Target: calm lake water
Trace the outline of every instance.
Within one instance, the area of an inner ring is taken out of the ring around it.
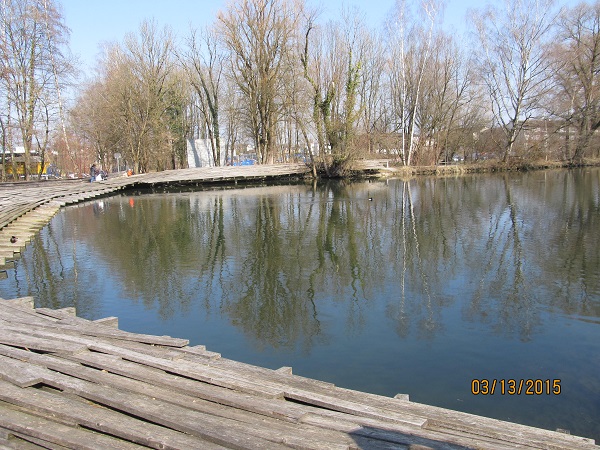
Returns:
[[[272,368],[292,365],[294,373],[332,382],[341,386],[384,395],[409,394],[411,400],[549,429],[566,428],[573,434],[600,439],[600,168],[525,173],[361,182],[330,182],[174,192],[134,192],[62,209],[31,244],[0,284],[0,297],[35,296],[37,306],[57,308],[75,306],[80,316],[91,319],[118,315],[121,328],[128,331],[182,337],[232,359]],[[500,382],[511,379],[539,380],[532,395],[510,395],[507,381],[502,395]],[[484,386],[471,380],[498,380],[494,395],[473,395],[472,389],[483,391]]]

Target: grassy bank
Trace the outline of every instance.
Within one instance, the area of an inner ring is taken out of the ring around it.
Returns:
[[[428,166],[404,166],[390,162],[386,168],[383,162],[381,167],[369,169],[381,176],[397,176],[410,178],[415,176],[426,175],[453,176],[474,173],[486,173],[539,170],[564,168],[600,166],[600,159],[586,159],[578,164],[574,164],[567,161],[511,161],[507,162],[495,161],[486,161],[448,165]]]

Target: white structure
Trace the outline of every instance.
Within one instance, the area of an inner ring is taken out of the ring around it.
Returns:
[[[195,140],[187,139],[187,153],[188,165],[190,168],[203,167],[213,167],[214,165],[210,143],[210,139],[197,139]],[[221,155],[221,167],[225,164],[224,152],[222,150]]]

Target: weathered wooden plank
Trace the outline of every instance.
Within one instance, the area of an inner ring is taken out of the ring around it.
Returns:
[[[4,242],[6,243],[0,243],[0,251],[4,254],[11,255],[16,253],[20,253],[21,251],[25,246],[26,245],[14,244],[13,244],[9,242]]]
[[[139,446],[104,435],[76,428],[66,426],[56,422],[37,416],[4,407],[0,407],[0,426],[20,434],[29,436],[60,445],[73,449],[90,450],[96,450],[100,448],[107,449],[123,450],[132,449],[139,449]]]
[[[128,361],[106,354],[90,352],[73,355],[69,355],[68,358],[105,371],[125,376],[157,386],[161,386],[186,395],[205,400],[271,417],[297,422],[306,412],[299,405],[277,399],[273,400],[258,396],[252,396],[247,394],[167,373],[160,370]]]
[[[317,381],[245,364],[225,359],[221,359],[214,361],[202,361],[209,367],[224,369],[232,373],[239,372],[259,383],[267,384],[275,388],[280,387],[285,393],[285,397],[310,404],[319,407],[352,414],[375,418],[386,418],[396,421],[409,423],[413,425],[422,426],[427,422],[424,416],[412,414],[398,414],[396,411],[399,404],[397,399],[394,403],[381,404],[364,403],[357,398],[372,400],[381,396],[364,395],[358,392],[336,387],[331,384]]]
[[[549,440],[565,444],[567,448],[575,443],[579,445],[580,441],[590,443],[592,440],[576,436],[564,435],[552,431],[535,428],[517,424],[512,424],[508,427],[506,422],[461,412],[368,393],[341,388],[336,388],[335,393],[326,391],[326,395],[334,395],[336,398],[351,402],[356,402],[368,408],[384,411],[396,411],[400,409],[410,415],[429,418],[424,426],[429,429],[443,431],[460,430],[482,438],[487,437],[495,439],[511,439],[521,445],[525,445],[529,442],[535,442],[538,446]]]
[[[26,296],[26,297],[15,298],[15,299],[4,300],[5,304],[10,306],[12,307],[23,308],[33,310],[34,306],[34,298],[30,296]]]
[[[377,408],[365,405],[356,401],[350,401],[338,398],[334,389],[329,395],[325,395],[298,389],[291,388],[285,390],[285,397],[291,399],[315,406],[349,414],[359,416],[419,426],[425,426],[427,422],[426,416],[412,414],[408,412],[396,410]]]
[[[118,329],[118,324],[119,322],[117,317],[109,316],[111,317],[107,317],[99,319],[94,320],[94,323],[98,324],[112,328]]]
[[[200,448],[217,449],[223,447],[195,436],[192,436],[138,419],[88,402],[77,400],[60,393],[50,393],[31,388],[24,390],[1,384],[2,388],[1,398],[7,401],[45,416],[75,423],[86,427],[98,433],[104,433],[121,438],[128,447],[133,443],[153,448],[186,449]]]
[[[179,375],[216,385],[245,392],[269,397],[278,398],[283,397],[283,390],[278,387],[273,387],[266,383],[259,384],[246,380],[243,374],[233,374],[214,368],[210,368],[198,364],[194,364],[180,360],[175,362],[128,350],[112,345],[98,343],[89,346],[90,350],[119,356],[124,359],[164,370]]]
[[[51,323],[48,325],[31,325],[24,323],[7,322],[3,319],[0,319],[0,329],[6,330],[29,335],[42,339],[47,339],[79,344],[86,347],[100,343],[111,345],[116,345],[120,348],[126,349],[151,356],[172,360],[181,359],[182,353],[173,351],[171,347],[162,347],[109,337],[105,337],[91,336],[87,334],[82,334],[81,327],[76,326],[64,325],[59,322]]]
[[[565,434],[553,431],[535,428],[472,415],[470,420],[466,420],[461,414],[457,414],[455,419],[449,417],[442,420],[438,419],[430,419],[427,425],[428,429],[444,433],[459,433],[480,439],[491,438],[512,445],[530,446],[534,448],[547,449],[561,449],[568,450],[576,448],[581,449],[597,449],[593,440],[587,438]]]
[[[123,340],[110,342],[110,344],[117,345],[121,348],[131,350],[140,353],[172,361],[182,360],[185,354],[172,347],[165,347],[154,345],[137,342],[130,340]]]
[[[0,356],[0,379],[5,380],[20,387],[26,387],[35,385],[41,383],[43,380],[43,375],[41,368],[37,366],[24,363],[13,359]]]
[[[71,450],[67,447],[30,436],[27,436],[21,433],[11,432],[11,437],[9,442],[10,448],[14,449],[25,450]]]
[[[314,413],[310,413],[302,418],[302,423],[310,423],[320,427],[343,431],[353,436],[362,436],[385,441],[398,445],[405,445],[409,448],[429,448],[445,450],[458,450],[478,448],[492,448],[496,450],[506,450],[515,448],[502,442],[491,440],[474,439],[463,435],[449,435],[425,429],[417,428],[401,424],[397,424],[330,411],[319,411]]]
[[[268,431],[234,421],[198,412],[191,413],[189,409],[150,397],[130,392],[123,392],[108,386],[102,386],[58,374],[45,381],[51,386],[111,408],[142,419],[148,422],[161,425],[178,431],[200,437],[215,443],[233,448],[247,449],[286,448],[280,444],[282,437],[269,435]]]
[[[166,426],[178,428],[179,422],[188,431],[193,430],[201,436],[208,436],[213,440],[240,448],[277,448],[276,441],[266,445],[254,442],[261,441],[260,437],[255,436],[258,432],[248,427],[242,430],[234,423],[227,423],[227,428],[223,428],[222,419],[216,419],[211,416],[201,415],[201,417],[191,418],[189,412],[185,413],[181,410],[174,411],[175,406],[171,404],[165,404],[157,405],[155,399],[148,396],[136,396],[131,392],[123,393],[108,386],[100,386],[67,377],[47,370],[43,377],[45,383],[60,389],[69,391],[88,399],[102,403],[114,408],[121,409],[137,416],[148,414],[152,415],[151,421],[168,422]],[[248,435],[240,436],[240,430],[245,433],[252,432]],[[227,430],[234,430],[233,434],[227,432]],[[37,355],[36,358],[43,358],[43,355]],[[271,439],[278,439],[273,434]],[[245,445],[237,445],[242,441]],[[253,436],[250,443],[249,435]],[[164,417],[159,412],[164,411]],[[5,395],[3,391],[0,395]]]
[[[112,354],[137,363],[144,364],[170,372],[216,385],[251,393],[276,397],[283,395],[287,398],[338,411],[370,417],[388,419],[420,426],[426,423],[425,418],[411,414],[398,414],[393,410],[377,408],[362,405],[354,401],[349,401],[338,398],[336,389],[326,395],[299,388],[291,387],[282,383],[278,385],[264,379],[253,378],[246,373],[238,373],[197,364],[193,365],[183,361],[173,362],[106,344],[89,344],[91,350]]]
[[[26,214],[22,216],[16,221],[14,223],[15,228],[27,230],[28,229],[42,229],[48,222],[50,218],[43,215],[37,214],[33,211]]]
[[[193,357],[198,356],[208,359],[219,359],[221,356],[221,354],[216,352],[208,351],[204,345],[198,345],[192,346],[183,347],[178,350],[183,353],[184,353],[183,357],[191,361],[193,360]],[[191,358],[190,355],[194,355]]]
[[[63,308],[52,310],[55,311],[61,315],[62,316],[58,318],[65,317],[76,317],[76,308],[74,307],[65,307]],[[36,313],[44,315],[50,315],[48,316],[53,317],[52,315],[48,314],[44,314],[42,311],[48,310],[44,308],[37,308],[35,311]]]
[[[11,301],[6,301],[4,302],[0,302],[0,319],[17,323],[47,325],[52,322],[56,322],[56,320],[51,318],[42,316],[37,314],[30,308],[26,306],[22,306],[17,303],[8,303]]]
[[[25,221],[23,216],[16,221],[12,223],[9,229],[13,232],[21,233],[26,234],[36,234],[42,229],[45,224],[30,223]],[[20,245],[18,241],[15,245]]]
[[[373,397],[381,402],[383,398],[383,402],[387,404],[384,405],[387,408],[391,408],[396,407],[399,402],[398,401],[398,400],[391,399],[387,399],[376,396]],[[346,392],[344,391],[345,394],[350,395],[354,395],[354,398],[357,398],[357,393],[360,398],[361,394],[352,391]],[[423,413],[431,413],[430,407],[426,408],[428,410]],[[390,402],[394,402],[391,405]],[[357,413],[354,410],[353,413]],[[455,413],[453,416],[456,417]],[[409,402],[405,402],[403,403],[407,403]],[[305,400],[307,399],[302,399]],[[420,405],[415,405],[418,406]]]
[[[13,236],[17,238],[17,243],[13,247],[13,252],[15,249],[20,252],[19,248],[24,247],[32,240],[36,233],[25,232],[18,230],[13,230],[9,227],[0,230],[0,241],[7,243],[10,243],[10,241]]]
[[[64,341],[51,341],[47,339],[40,338],[4,329],[0,335],[0,343],[10,346],[53,353],[75,353],[88,350],[86,346]]]
[[[335,385],[331,383],[304,377],[280,371],[260,367],[232,360],[223,358],[213,361],[204,361],[196,359],[190,360],[196,362],[205,364],[211,367],[217,367],[221,369],[237,372],[241,372],[254,377],[262,381],[296,387],[301,389],[316,390],[325,393],[330,391]]]
[[[36,443],[37,439],[27,436],[25,439],[22,434],[0,427],[0,450],[49,450],[47,449],[56,450],[68,450],[66,447],[40,440],[44,445],[39,445]]]
[[[60,356],[47,354],[41,354],[3,345],[0,344],[0,355],[25,363],[29,363],[34,367],[38,367],[52,370],[58,372],[75,376],[82,370],[83,366],[72,359],[65,359],[65,355]],[[120,358],[109,355],[105,355],[105,364],[114,364],[120,362]],[[37,375],[44,381],[47,372],[39,372]],[[164,372],[152,368],[163,374]]]
[[[144,380],[157,386],[165,386],[176,391],[225,405],[291,421],[301,420],[308,412],[316,414],[320,413],[318,408],[301,407],[297,404],[280,401],[269,401],[258,398],[253,399],[238,393],[219,390],[212,386],[203,385],[167,374],[163,376],[152,373],[146,373],[142,366],[133,367],[131,363],[126,361],[116,362],[112,360],[103,361],[105,355],[90,353],[80,353],[76,355],[69,356],[70,359],[77,360],[104,370],[115,371],[124,375]],[[400,422],[396,416],[391,419],[402,424],[411,426],[410,431],[415,432],[420,429],[424,419],[419,419],[416,424],[409,422],[411,415],[404,415]],[[389,424],[388,415],[392,416],[401,414],[401,410],[390,413],[385,412],[372,416]],[[358,408],[355,404],[351,410],[354,414]],[[320,411],[327,415],[334,411]],[[335,398],[330,398],[330,403],[335,403]]]
[[[190,344],[188,339],[175,338],[167,336],[159,336],[127,332],[122,330],[109,328],[104,326],[82,318],[76,317],[59,310],[53,310],[45,308],[37,308],[36,311],[40,314],[59,319],[62,323],[76,327],[79,332],[84,335],[110,338],[158,345],[172,347],[182,347]]]
[[[55,323],[48,325],[29,325],[24,323],[6,322],[0,319],[0,329],[8,330],[23,334],[27,334],[38,338],[56,340],[87,346],[99,343],[99,338],[81,333],[79,328]],[[138,352],[138,353],[169,360],[182,359],[183,353],[174,351],[172,347],[163,347],[145,344],[137,342],[103,337],[101,341],[110,345],[117,345],[122,348]]]
[[[160,370],[130,362],[111,355],[86,352],[74,355],[60,357],[40,354],[0,345],[0,354],[21,360],[62,373],[85,379],[96,380],[98,375],[87,370],[76,361],[98,369],[102,372],[118,374],[131,379],[142,381],[149,385],[168,389],[174,392],[183,394],[193,399],[203,399],[218,404],[296,423],[306,413],[300,405],[279,400],[271,401],[261,397],[252,396],[227,389],[166,373]]]
[[[77,316],[76,314],[72,314],[72,310],[68,310],[67,308],[57,309],[46,308],[40,307],[42,308],[36,308],[35,313],[44,316],[50,317],[55,319],[62,320],[70,319]],[[84,319],[80,319],[84,324],[90,321]]]
[[[346,434],[336,430],[320,429],[309,424],[303,425],[297,423],[291,424],[271,417],[259,416],[253,412],[225,406],[218,403],[203,400],[187,395],[179,393],[169,388],[161,387],[118,375],[85,367],[79,367],[78,370],[69,370],[70,374],[91,382],[119,390],[119,392],[127,391],[160,401],[214,417],[232,420],[236,423],[244,423],[256,429],[251,433],[277,443],[279,436],[285,436],[286,443],[303,448],[326,449],[345,448],[353,442]],[[55,357],[45,357],[46,360],[50,359],[59,360]],[[55,369],[60,362],[56,361]],[[60,370],[63,374],[66,370]]]
[[[579,446],[582,442],[588,444],[591,440],[575,436],[565,435],[551,431],[529,427],[517,424],[510,424],[497,420],[451,410],[355,391],[339,388],[327,394],[338,399],[337,408],[334,404],[329,408],[335,411],[340,411],[365,417],[378,418],[379,414],[388,415],[389,419],[394,419],[399,412],[408,416],[426,418],[423,427],[429,430],[450,433],[460,432],[467,436],[471,436],[483,440],[488,438],[506,442],[512,442],[521,445],[532,445],[542,448],[549,442],[553,442],[559,448],[569,448],[575,444]],[[317,395],[313,398],[294,395],[295,393],[286,391],[286,397],[303,401],[327,408],[327,401],[323,401],[322,395]],[[353,412],[351,406],[354,402],[361,405],[361,409]]]

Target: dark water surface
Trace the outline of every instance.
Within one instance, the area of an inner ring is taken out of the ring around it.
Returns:
[[[560,428],[600,441],[600,168],[510,174],[347,183],[341,182],[179,192],[130,193],[63,209],[39,235],[0,283],[0,298],[34,295],[37,306],[57,308],[75,305],[80,316],[91,319],[118,315],[122,330],[187,338],[229,358],[272,368],[291,365],[297,374],[332,382],[340,386],[391,396],[406,392],[415,401],[550,429]],[[509,395],[511,380],[544,380],[531,384],[533,395],[526,395],[527,381],[519,394]],[[498,380],[493,395],[472,394],[485,388],[472,379]]]

